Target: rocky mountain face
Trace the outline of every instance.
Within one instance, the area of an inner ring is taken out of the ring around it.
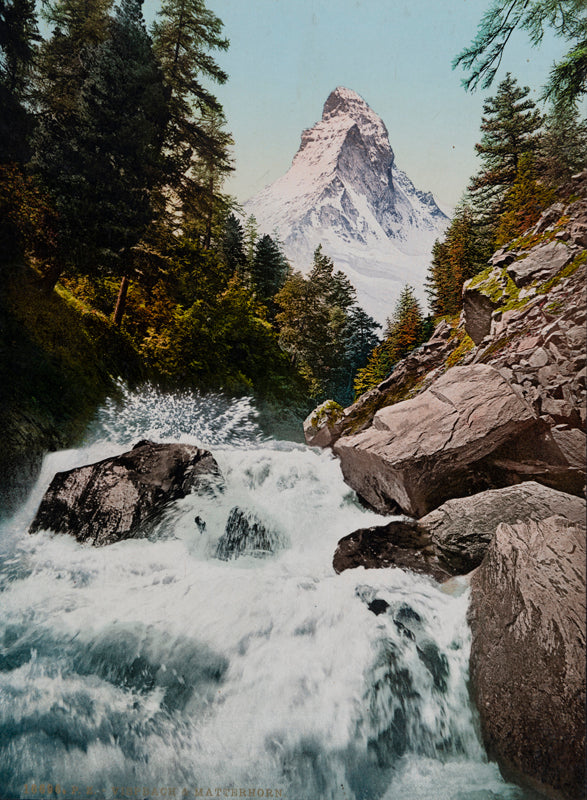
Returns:
[[[445,229],[448,219],[438,207],[432,195],[417,190],[405,173],[398,169],[385,124],[361,97],[351,90],[339,87],[330,94],[324,106],[322,119],[310,129],[303,132],[300,147],[288,172],[245,204],[245,213],[256,217],[261,232],[271,234],[277,231],[292,264],[303,271],[310,271],[314,249],[320,244],[338,268],[343,270],[357,289],[359,303],[381,323],[392,312],[395,301],[404,283],[409,280],[421,293],[433,242]]]
[[[493,255],[487,269],[463,286],[463,310],[458,321],[441,321],[430,340],[397,365],[391,375],[345,410],[330,401],[315,410],[303,424],[307,443],[334,449],[346,480],[368,504],[383,514],[402,512],[417,518],[400,541],[391,527],[355,532],[341,541],[334,558],[335,569],[418,564],[420,572],[430,564],[458,575],[467,573],[472,587],[470,615],[472,631],[471,679],[488,753],[497,759],[504,773],[552,798],[585,798],[585,557],[586,363],[587,171],[574,178],[569,201],[552,205],[530,231]]]

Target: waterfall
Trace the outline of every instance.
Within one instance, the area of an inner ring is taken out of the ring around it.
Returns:
[[[384,518],[361,508],[330,453],[270,438],[259,429],[252,401],[200,395],[165,395],[148,388],[105,404],[81,448],[47,455],[38,483],[25,504],[1,529],[0,708],[0,794],[1,798],[224,797],[286,797],[292,800],[473,800],[524,797],[520,790],[504,782],[483,752],[467,690],[469,634],[466,622],[467,596],[452,597],[431,579],[397,569],[332,571],[332,558],[338,539],[358,528],[381,524]],[[26,533],[41,498],[55,472],[110,457],[144,438],[192,443],[211,449],[224,475],[224,486],[203,496],[191,495],[170,507],[153,538],[127,541],[96,549],[63,535]],[[242,553],[239,558],[218,558],[219,543],[234,508],[269,531],[274,552]]]

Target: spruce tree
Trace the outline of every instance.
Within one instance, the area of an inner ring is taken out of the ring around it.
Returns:
[[[24,163],[29,157],[29,140],[32,128],[32,118],[28,108],[31,95],[31,80],[36,54],[36,46],[40,39],[37,26],[34,0],[0,0],[0,107],[3,111],[0,115],[0,165],[12,162]]]
[[[423,342],[428,329],[418,300],[412,287],[405,284],[395,305],[393,314],[387,321],[384,341],[373,350],[364,368],[358,371],[354,383],[355,397],[373,388],[391,373],[396,363],[407,356],[412,350]]]
[[[529,97],[530,89],[518,87],[516,79],[508,72],[505,79],[499,84],[497,94],[484,102],[484,114],[481,125],[482,140],[474,146],[483,163],[483,167],[470,183],[473,191],[485,186],[489,186],[506,191],[513,183],[516,177],[519,161],[524,153],[533,152],[537,149],[539,138],[537,134],[542,124],[542,118],[534,103]]]
[[[283,285],[285,281],[287,272],[287,264],[278,246],[269,235],[264,235],[258,241],[255,248],[255,254],[251,269],[251,278],[252,286],[261,301],[266,303],[272,299]]]
[[[244,233],[242,225],[235,215],[231,212],[225,220],[221,243],[221,251],[228,271],[231,275],[237,273],[242,279],[246,260],[244,248]]]
[[[479,224],[469,203],[464,201],[457,209],[443,240],[436,242],[433,248],[431,264],[427,278],[427,293],[431,310],[436,315],[455,315],[462,306],[462,289],[463,283],[485,268],[488,254]],[[492,230],[495,224],[493,219]]]
[[[573,174],[582,170],[587,164],[587,119],[581,118],[577,108],[572,107],[552,107],[545,119],[544,130],[540,140],[536,160],[536,169],[542,179],[553,188],[557,188],[564,184]]]
[[[519,163],[517,175],[513,185],[506,195],[504,200],[505,210],[499,219],[495,235],[495,243],[497,247],[504,245],[521,234],[537,222],[543,210],[555,201],[555,192],[537,181],[531,154],[527,153],[522,156]]]
[[[518,87],[517,80],[507,73],[505,79],[499,84],[497,94],[485,102],[481,126],[482,138],[475,148],[482,161],[482,169],[472,178],[469,188],[472,208],[480,240],[488,258],[493,248],[493,233],[498,217],[504,212],[504,197],[516,179],[519,161],[523,154],[536,152],[540,142],[539,132],[542,122],[540,114],[534,103],[529,97],[529,87]]]
[[[132,271],[132,248],[137,244],[153,217],[151,190],[162,181],[161,151],[167,118],[164,88],[142,17],[140,0],[122,0],[109,26],[109,38],[88,53],[85,79],[73,111],[57,121],[50,114],[41,118],[35,164],[55,200],[61,219],[63,257],[84,271],[106,268],[124,278],[124,288]]]
[[[43,42],[40,48],[36,78],[36,98],[41,114],[45,117],[49,115],[62,124],[64,130],[76,110],[82,87],[88,75],[88,61],[90,53],[109,37],[110,11],[114,0],[55,0],[43,6],[43,16],[52,29],[52,35]]]
[[[222,174],[232,170],[228,151],[233,139],[224,129],[224,119],[221,105],[206,85],[210,80],[223,85],[228,77],[210,53],[227,50],[229,43],[222,35],[223,22],[207,8],[203,0],[163,0],[157,19],[153,26],[154,50],[163,74],[168,95],[170,118],[165,144],[168,155],[168,185],[175,195],[181,210],[193,219],[203,205],[203,216],[210,218],[210,210],[218,199]],[[209,245],[209,230],[205,237]]]

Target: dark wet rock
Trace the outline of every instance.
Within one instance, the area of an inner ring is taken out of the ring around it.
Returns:
[[[387,609],[390,607],[388,602],[381,598],[374,598],[368,605],[369,610],[377,616],[386,613]]]
[[[386,525],[357,530],[339,541],[333,560],[334,571],[338,573],[361,566],[370,569],[396,567],[430,575],[438,580],[444,580],[450,575],[442,566],[433,551],[429,535],[416,522],[392,521]]]
[[[490,756],[497,759],[505,775],[528,785],[549,797],[576,800],[585,796],[585,525],[574,524],[559,516],[543,520],[499,526],[481,566],[472,574],[469,618],[472,634],[470,667],[474,699],[479,710],[483,737]]]
[[[244,555],[262,558],[272,554],[284,546],[282,539],[277,532],[271,529],[253,512],[234,507],[231,511],[224,532],[217,544],[216,557],[225,561],[237,558]]]
[[[170,502],[184,497],[191,492],[204,490],[221,482],[221,474],[217,464],[210,452],[190,445],[140,441],[130,451],[97,463],[56,474],[43,499],[29,532],[33,533],[45,529],[74,536],[78,541],[100,546],[131,538],[143,538],[148,536]]]
[[[470,497],[452,499],[419,520],[420,526],[429,532],[436,553],[445,567],[454,573],[463,573],[471,571],[481,563],[498,526],[502,523],[512,524],[532,520],[538,521],[559,514],[571,523],[578,524],[585,520],[586,504],[584,499],[552,489],[532,481],[528,481],[515,486],[482,492]]]
[[[205,532],[207,527],[206,523],[204,519],[198,515],[197,515],[194,520],[198,529],[200,533],[204,533]]]

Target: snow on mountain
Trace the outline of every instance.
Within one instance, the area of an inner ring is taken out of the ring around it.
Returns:
[[[358,301],[369,314],[382,323],[390,315],[403,284],[410,283],[424,300],[423,286],[434,240],[440,238],[449,220],[436,204],[432,194],[418,191],[405,173],[398,169],[385,124],[360,96],[351,90],[338,86],[326,100],[321,121],[302,133],[301,144],[287,173],[244,204],[245,215],[255,215],[261,233],[278,234],[288,258],[294,267],[306,273],[311,269],[313,251],[320,243],[337,268],[345,272],[357,290]]]

